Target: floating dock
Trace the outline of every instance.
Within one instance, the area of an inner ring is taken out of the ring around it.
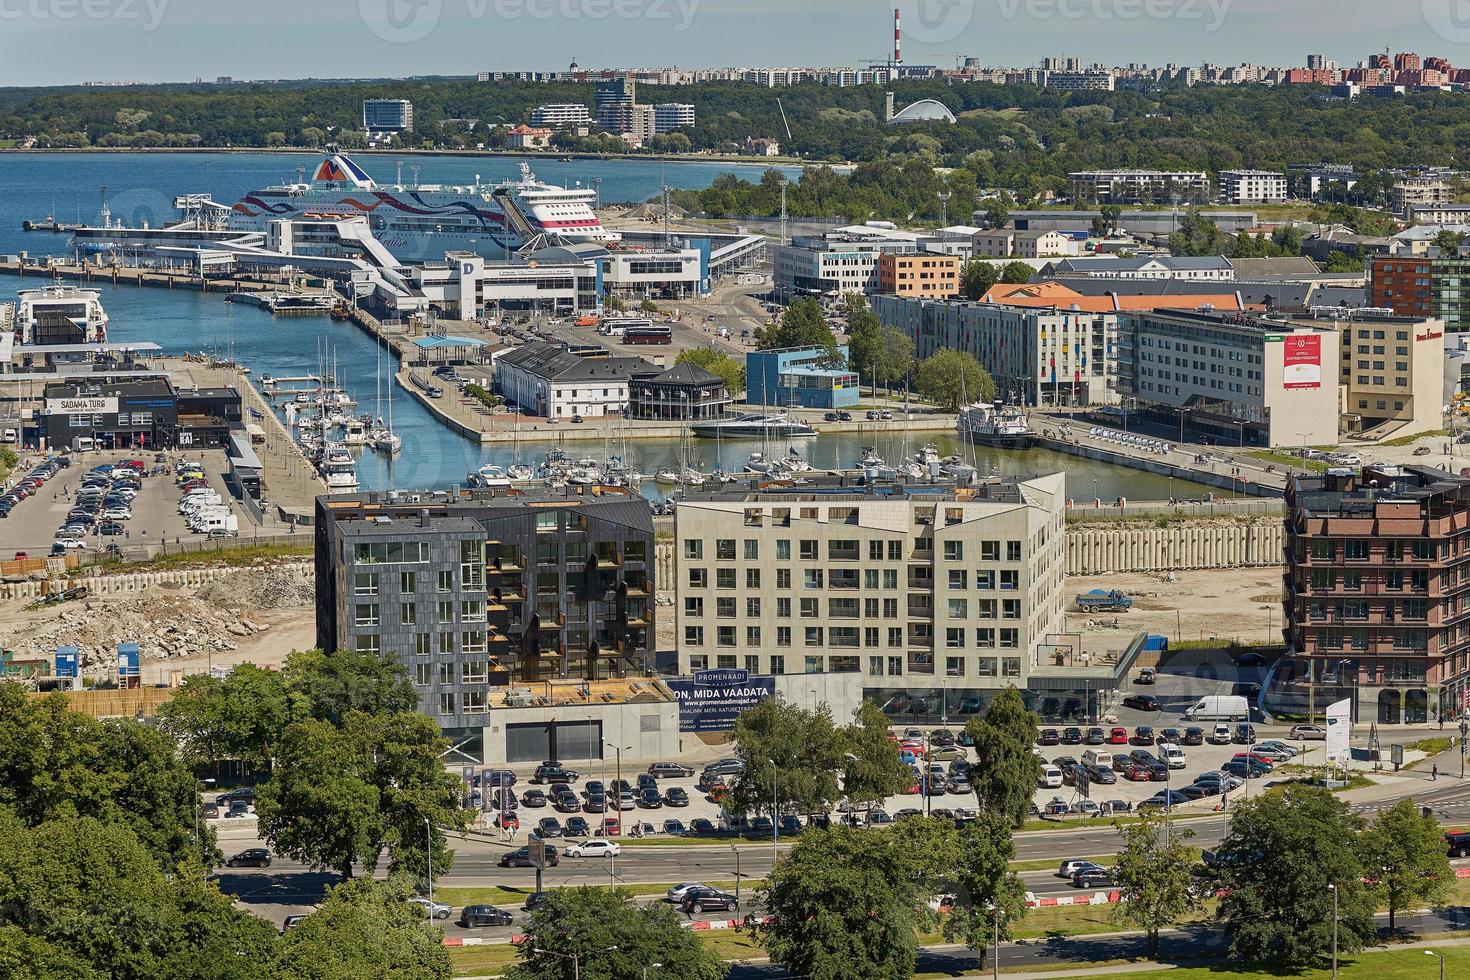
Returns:
[[[326,293],[233,292],[226,296],[227,301],[256,306],[278,316],[301,316],[330,314],[337,304],[336,294]]]

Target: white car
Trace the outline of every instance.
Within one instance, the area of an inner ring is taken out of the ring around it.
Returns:
[[[620,852],[620,847],[618,843],[605,840],[589,840],[570,845],[565,852],[568,857],[594,857],[617,856]]]
[[[106,520],[124,521],[130,520],[132,515],[130,510],[119,508],[105,509],[101,514],[101,519]]]
[[[73,538],[59,538],[53,543],[62,547],[67,550],[83,550],[88,548],[88,545],[83,541]]]
[[[691,889],[708,887],[699,882],[683,882],[674,885],[666,890],[666,899],[671,902],[680,902]]]

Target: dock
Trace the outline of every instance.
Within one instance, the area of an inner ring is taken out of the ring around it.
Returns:
[[[338,304],[336,294],[328,292],[287,293],[275,292],[241,291],[230,293],[225,297],[228,302],[250,305],[266,310],[275,316],[296,316],[329,315]]]
[[[22,231],[30,232],[72,233],[86,226],[78,223],[65,223],[49,217],[41,220],[26,220],[21,223]]]
[[[1268,497],[1284,497],[1287,473],[1243,452],[1233,453],[1218,446],[1195,446],[1172,443],[1169,452],[1154,452],[1089,436],[1089,426],[1082,424],[1066,425],[1058,421],[1050,425],[1033,419],[1038,447],[1204,485],[1247,496]]]

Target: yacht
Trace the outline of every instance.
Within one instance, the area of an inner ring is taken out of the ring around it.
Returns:
[[[798,420],[789,419],[786,415],[743,414],[725,418],[692,423],[689,427],[695,436],[706,438],[774,438],[781,439],[814,437],[818,434],[812,427]]]
[[[957,429],[961,437],[977,444],[1003,449],[1025,449],[1035,445],[1035,437],[1024,414],[1018,407],[975,403],[962,408],[957,419]]]
[[[535,478],[535,470],[528,465],[522,464],[514,464],[506,468],[506,474],[512,481],[527,481]]]
[[[320,471],[329,490],[352,490],[358,488],[358,481],[355,460],[345,447],[328,445],[325,449],[320,465]]]
[[[667,467],[662,467],[654,474],[654,482],[663,485],[673,485],[680,483],[680,476],[674,469]]]
[[[706,475],[693,467],[690,467],[685,469],[679,477],[679,482],[687,486],[702,486],[706,483],[707,479]]]
[[[402,445],[402,439],[389,428],[385,427],[373,431],[372,439],[372,445],[374,449],[392,456],[401,451]]]
[[[749,473],[769,473],[777,465],[762,452],[755,452],[748,455],[744,465],[744,470]]]
[[[786,472],[795,473],[809,472],[814,468],[800,454],[794,447],[788,447],[787,455],[780,461]]]
[[[487,464],[479,468],[470,478],[470,485],[490,489],[509,489],[511,485],[511,480],[503,468],[497,465]]]
[[[917,451],[914,456],[914,461],[923,466],[928,466],[929,464],[939,462],[940,456],[937,447],[932,444],[926,444]]]
[[[349,418],[345,424],[343,439],[344,445],[355,446],[366,445],[369,441],[368,425],[362,418]]]

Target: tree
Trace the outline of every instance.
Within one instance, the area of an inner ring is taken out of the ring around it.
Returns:
[[[0,975],[12,980],[102,980],[102,975],[91,968],[85,959],[44,939],[28,935],[17,926],[9,925],[0,928]]]
[[[970,779],[981,807],[1002,817],[1017,829],[1024,824],[1040,775],[1040,761],[1031,750],[1039,720],[1036,713],[1027,709],[1020,693],[1014,686],[1008,686],[993,698],[984,716],[972,718],[966,726],[967,734],[973,739],[977,761],[970,769]]]
[[[1329,273],[1346,273],[1361,272],[1363,268],[1363,259],[1359,256],[1336,250],[1329,252],[1325,266],[1325,271]]]
[[[890,832],[879,833],[842,827],[808,829],[773,871],[763,891],[770,921],[757,931],[771,960],[793,975],[820,980],[847,980],[852,977],[901,978],[911,977],[917,957],[917,929],[934,919],[926,904],[933,893],[935,867],[925,862],[941,861],[955,853],[951,847],[914,846],[916,836],[941,833],[938,821],[915,820],[902,822]]]
[[[645,298],[641,302],[639,308],[641,312],[658,314],[660,312],[658,306],[650,299]]]
[[[1442,229],[1433,240],[1432,244],[1439,249],[1442,255],[1451,257],[1457,256],[1462,240],[1460,234],[1448,229]]]
[[[1388,907],[1390,937],[1395,933],[1397,911],[1405,907],[1440,906],[1448,897],[1456,875],[1450,865],[1441,827],[1434,817],[1422,815],[1412,800],[1404,799],[1380,813],[1373,825],[1362,833],[1360,843],[1361,861],[1369,880],[1374,882],[1379,904]]]
[[[977,258],[969,261],[962,272],[961,281],[961,289],[965,298],[973,301],[981,299],[999,280],[999,271],[994,263]]]
[[[1122,214],[1122,209],[1119,205],[1110,204],[1100,207],[1100,214],[1105,234],[1111,234],[1119,228]]]
[[[1225,838],[1208,865],[1223,896],[1216,912],[1229,938],[1232,957],[1282,965],[1304,965],[1320,962],[1333,945],[1334,891],[1337,899],[1339,949],[1354,953],[1375,936],[1373,895],[1366,885],[1356,837],[1363,821],[1349,811],[1347,803],[1324,789],[1289,785],[1284,792],[1237,804]]]
[[[874,702],[863,699],[854,713],[854,722],[843,731],[846,750],[842,772],[843,791],[851,803],[872,805],[899,793],[913,782],[913,775],[908,765],[900,761],[898,746],[890,737],[889,719]]]
[[[1011,824],[1004,814],[986,810],[958,830],[954,860],[950,866],[948,888],[954,895],[954,906],[945,925],[945,935],[981,952],[983,969],[985,952],[998,933],[1001,941],[1012,937],[1014,924],[1024,918],[1026,911],[1025,887],[1020,877],[1009,869],[1015,853]],[[1001,921],[995,922],[998,909]]]
[[[712,347],[689,348],[679,354],[674,363],[691,363],[719,377],[732,397],[738,397],[745,390],[745,368],[741,362],[727,354]]]
[[[992,229],[1002,229],[1008,224],[1010,211],[1013,201],[1007,193],[1001,192],[990,203],[986,212],[986,218],[987,226]]]
[[[269,976],[285,980],[449,980],[453,969],[439,929],[427,921],[421,907],[407,903],[413,891],[404,879],[392,878],[386,881],[354,879],[330,888],[320,907],[282,937],[270,965]]]
[[[886,386],[901,382],[914,368],[914,340],[903,331],[893,325],[882,325],[878,331],[876,348],[877,352],[872,369],[875,382],[880,381]]]
[[[329,655],[317,650],[292,652],[286,660],[283,671],[288,688],[294,697],[303,700],[306,715],[339,725],[348,712],[357,711],[376,716],[417,710],[418,697],[404,665],[390,653],[347,649],[340,649]]]
[[[1023,284],[1028,283],[1037,271],[1025,262],[1013,261],[1006,264],[1000,274],[1000,281],[1009,284]]]
[[[546,902],[533,911],[529,930],[536,940],[520,946],[520,962],[506,973],[507,980],[572,980],[576,977],[636,978],[652,963],[662,964],[656,974],[682,980],[722,980],[728,971],[723,960],[692,931],[681,927],[675,912],[662,902],[640,907],[627,891],[580,886],[559,888],[547,893]]]
[[[292,708],[285,677],[280,672],[265,670],[249,663],[239,665],[221,679],[203,673],[186,677],[172,698],[160,708],[160,726],[175,739],[192,764],[214,764],[227,760],[243,760],[262,770],[268,770],[276,738],[291,720]]]
[[[996,387],[992,377],[971,354],[944,348],[918,364],[915,373],[915,388],[921,397],[945,408],[956,409],[969,402],[994,400]]]
[[[837,775],[843,767],[844,740],[825,704],[811,712],[779,696],[764,699],[738,716],[734,730],[736,755],[746,767],[736,779],[727,805],[736,813],[770,813],[774,821],[779,814],[772,809],[773,799],[782,807],[805,813],[812,813],[840,797]]]
[[[1166,836],[1159,817],[1150,812],[1143,812],[1137,825],[1117,827],[1124,841],[1113,869],[1113,877],[1121,894],[1121,902],[1114,910],[1115,917],[1145,931],[1150,958],[1158,956],[1158,937],[1160,929],[1172,925],[1198,907],[1199,901],[1193,886],[1194,855],[1185,842],[1194,833],[1186,829],[1174,829]]]
[[[820,302],[810,297],[800,297],[792,302],[783,314],[778,324],[764,326],[756,330],[755,337],[759,350],[812,346],[826,346],[836,355],[836,340],[825,320]]]

